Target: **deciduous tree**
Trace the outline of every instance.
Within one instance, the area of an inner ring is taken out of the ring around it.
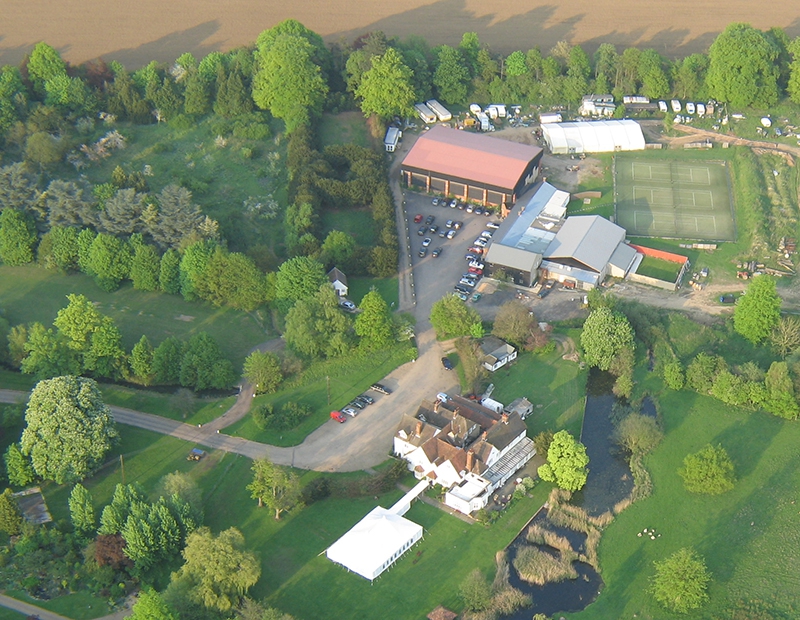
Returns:
[[[0,530],[11,536],[19,534],[23,523],[23,518],[17,500],[13,495],[11,489],[6,488],[0,496]]]
[[[255,460],[252,465],[253,481],[246,487],[251,493],[251,497],[258,500],[258,507],[266,506],[274,511],[276,521],[280,518],[281,513],[290,510],[298,503],[300,496],[300,487],[299,480],[295,474],[288,470],[276,465],[265,458]]]
[[[283,378],[280,362],[275,354],[271,352],[254,351],[245,359],[243,373],[249,382],[254,385],[257,394],[270,393],[276,391]]]
[[[179,616],[169,607],[160,594],[151,588],[146,588],[140,592],[132,609],[132,615],[128,616],[128,620],[179,620]]]
[[[132,349],[129,361],[132,372],[137,381],[143,385],[149,385],[153,378],[153,366],[154,350],[145,334],[140,339]]]
[[[754,344],[758,344],[767,338],[780,321],[780,307],[781,301],[776,291],[775,279],[768,276],[759,276],[750,283],[745,294],[738,300],[734,312],[734,330]]]
[[[494,321],[492,333],[499,338],[511,343],[518,347],[522,347],[527,341],[533,329],[538,329],[535,318],[526,306],[517,300],[512,300],[503,304],[498,310]]]
[[[20,441],[22,453],[30,456],[34,470],[41,477],[61,484],[80,481],[102,464],[104,457],[119,438],[110,410],[103,402],[99,388],[93,380],[74,376],[64,376],[39,382],[31,394],[25,414],[26,425]]]
[[[548,449],[547,462],[538,469],[538,474],[543,480],[555,482],[560,488],[572,491],[580,490],[585,485],[588,474],[587,466],[589,462],[585,446],[574,439],[568,431],[563,430],[554,434],[553,439]]]
[[[651,586],[653,594],[657,601],[671,611],[679,613],[686,613],[701,606],[708,598],[706,591],[712,576],[707,569],[704,560],[693,549],[683,548],[664,560],[654,562],[655,572]]]
[[[633,331],[626,317],[620,313],[611,311],[608,307],[601,307],[592,311],[586,320],[581,335],[581,344],[583,348],[586,361],[590,366],[596,366],[601,370],[608,370],[617,354],[623,349],[634,345]]]
[[[187,539],[185,548],[182,553],[185,563],[173,577],[173,581],[183,582],[187,587],[191,599],[209,608],[217,609],[224,612],[229,610],[236,605],[249,588],[257,582],[261,573],[260,563],[252,552],[246,550],[244,537],[238,529],[231,528],[220,533],[218,537],[214,536],[208,528],[204,527],[192,533]]]
[[[384,119],[391,119],[394,115],[405,116],[411,115],[416,96],[412,83],[412,72],[405,64],[400,53],[395,48],[388,48],[383,55],[372,57],[370,69],[364,73],[360,84],[354,94],[362,100],[360,106],[366,117],[375,114]]]
[[[443,44],[437,53],[436,67],[433,78],[433,84],[439,97],[444,103],[451,104],[463,103],[466,99],[470,74],[460,50]]]
[[[439,338],[449,338],[470,335],[473,325],[482,323],[479,314],[454,295],[448,295],[433,304],[431,311],[430,320]]]
[[[361,312],[357,316],[355,322],[355,332],[361,339],[360,345],[364,348],[370,350],[379,350],[387,347],[394,341],[392,320],[388,305],[378,291],[374,289],[365,295],[360,304]]]
[[[3,208],[0,218],[0,258],[6,265],[13,266],[23,265],[32,262],[34,257],[33,249],[37,241],[37,237],[34,225],[25,214],[13,208]]]
[[[4,461],[9,482],[14,486],[20,488],[25,487],[33,483],[36,479],[36,474],[33,469],[30,460],[21,451],[17,443],[12,443],[7,449],[4,455]]]
[[[307,300],[316,296],[320,288],[326,281],[324,269],[321,263],[311,258],[300,256],[285,261],[278,270],[277,274],[275,292],[277,299],[293,303],[300,299]]]
[[[640,456],[649,452],[657,446],[663,438],[663,433],[654,417],[636,413],[630,413],[618,425],[615,432],[615,440],[618,445],[633,456]]]
[[[733,489],[735,480],[733,464],[725,449],[720,445],[714,446],[709,444],[696,453],[687,455],[684,460],[682,468],[678,470],[687,491],[712,495],[722,494]]]

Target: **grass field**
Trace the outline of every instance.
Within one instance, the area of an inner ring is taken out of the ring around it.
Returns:
[[[369,147],[371,142],[367,125],[363,115],[355,110],[334,115],[330,114],[323,114],[318,129],[320,143],[322,147],[337,144],[354,144],[364,147]]]
[[[33,598],[22,591],[7,591],[7,595],[43,608],[54,613],[67,617],[73,620],[91,620],[108,614],[112,612],[106,600],[97,597],[87,592],[77,592],[50,600],[42,600]],[[9,615],[8,618],[18,620],[26,616],[3,608],[3,612],[15,615]],[[0,614],[0,620],[4,620],[7,617]]]
[[[236,402],[236,396],[221,399],[193,397],[185,403],[181,397],[173,394],[148,391],[144,389],[136,389],[120,386],[102,384],[101,388],[105,403],[161,416],[191,424],[204,424],[220,416]]]
[[[399,291],[397,278],[381,278],[359,277],[348,278],[349,293],[348,297],[358,305],[365,295],[374,287],[379,292],[390,308],[397,308],[399,303]]]
[[[244,359],[252,348],[270,338],[255,315],[227,308],[215,308],[211,304],[200,302],[186,302],[180,296],[135,291],[129,282],[114,293],[101,291],[90,278],[82,274],[63,275],[33,266],[21,267],[0,266],[0,302],[10,325],[38,321],[50,327],[59,309],[67,305],[66,295],[70,293],[83,294],[97,305],[98,310],[114,319],[122,334],[124,346],[129,350],[144,333],[155,346],[170,335],[185,339],[198,332],[205,331],[212,335],[226,356],[232,360],[236,368],[240,368]]]
[[[510,368],[503,368],[493,373],[489,380],[496,385],[492,397],[504,403],[509,403],[516,398],[524,396],[535,405],[534,411],[526,420],[530,437],[547,429],[554,431],[565,429],[569,431],[575,436],[579,436],[582,422],[585,399],[585,388],[587,373],[579,368],[578,364],[561,359],[561,352],[555,351],[545,355],[538,355],[531,353],[520,353],[517,359]],[[569,334],[576,342],[578,330],[570,330]]]
[[[645,460],[654,482],[655,494],[624,511],[603,534],[600,550],[601,569],[606,586],[595,604],[570,618],[610,619],[637,617],[655,619],[676,617],[658,608],[647,588],[653,572],[653,561],[663,559],[681,547],[692,546],[704,557],[714,578],[709,589],[710,602],[692,618],[727,618],[739,601],[761,605],[776,618],[795,618],[800,604],[800,519],[797,502],[800,473],[795,450],[800,438],[800,426],[762,413],[751,413],[729,407],[713,399],[684,391],[664,393],[660,401],[667,435],[663,443]],[[718,497],[687,494],[676,472],[686,454],[695,452],[708,442],[723,444],[734,462],[738,480],[734,490]],[[654,527],[663,536],[654,541],[635,535],[646,527]]]
[[[274,394],[257,397],[254,402],[254,406],[264,403],[270,403],[277,409],[288,401],[300,402],[311,406],[314,413],[297,427],[288,431],[260,430],[249,415],[225,430],[228,434],[278,446],[292,446],[301,443],[307,435],[327,421],[331,410],[342,408],[354,397],[366,391],[371,384],[380,380],[397,367],[408,361],[408,347],[400,345],[394,349],[363,356],[317,363],[306,371],[305,378],[301,378],[298,386],[289,386]],[[330,385],[328,393],[328,376]]]
[[[321,219],[323,231],[322,238],[333,230],[342,231],[355,238],[358,245],[365,246],[373,246],[375,242],[375,223],[367,207],[362,209],[342,210],[324,210],[321,215]]]
[[[682,266],[673,262],[649,256],[645,256],[636,271],[637,274],[662,280],[668,282],[675,282]]]
[[[731,202],[726,162],[652,159],[648,158],[616,156],[615,163],[616,220],[631,235],[717,241],[735,241],[736,237]]]

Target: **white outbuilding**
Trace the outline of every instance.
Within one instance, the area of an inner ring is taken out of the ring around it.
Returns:
[[[553,154],[575,154],[643,150],[645,146],[645,140],[640,125],[635,121],[627,119],[623,120],[607,120],[542,124],[543,139]]]
[[[326,555],[328,559],[371,581],[375,579],[395,562],[423,536],[423,527],[401,516],[409,509],[411,502],[423,492],[430,484],[426,481],[421,481],[392,507],[388,509],[378,506],[369,513],[351,529],[326,550]]]

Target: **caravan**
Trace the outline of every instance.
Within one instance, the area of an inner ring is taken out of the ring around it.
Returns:
[[[427,107],[435,114],[439,121],[446,122],[452,120],[452,114],[441,104],[435,99],[432,99],[426,102]]]
[[[416,111],[421,119],[427,124],[432,124],[436,122],[437,118],[433,111],[424,103],[419,103],[414,106]]]

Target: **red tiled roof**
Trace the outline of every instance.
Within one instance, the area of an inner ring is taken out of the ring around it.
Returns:
[[[471,132],[453,129],[438,125],[419,137],[403,161],[402,166],[435,172],[446,176],[464,179],[511,190],[516,186],[530,161],[543,151],[538,147],[526,145]]]

